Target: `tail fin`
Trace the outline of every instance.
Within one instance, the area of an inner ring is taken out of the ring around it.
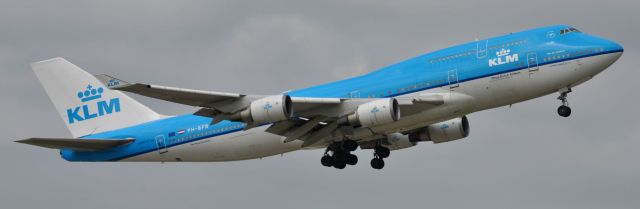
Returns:
[[[62,58],[53,58],[53,59],[32,63],[31,66],[60,115],[65,122],[73,137],[80,137],[88,135],[122,128],[158,119],[162,116],[119,91],[111,90],[103,85],[100,81],[90,74],[66,60]]]

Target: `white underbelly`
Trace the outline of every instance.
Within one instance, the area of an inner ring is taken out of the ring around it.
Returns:
[[[283,143],[283,137],[265,132],[267,126],[263,126],[244,131],[240,131],[228,134],[200,140],[168,148],[166,151],[157,151],[151,152],[125,159],[124,161],[153,161],[174,162],[178,161],[191,162],[204,162],[227,161],[242,160],[260,158],[298,150],[301,146],[301,141],[295,141],[287,143]]]

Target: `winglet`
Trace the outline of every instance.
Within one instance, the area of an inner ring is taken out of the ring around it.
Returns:
[[[111,89],[116,89],[126,87],[131,85],[130,83],[111,76],[109,75],[103,74],[99,74],[101,75],[95,75],[96,78],[107,87]]]

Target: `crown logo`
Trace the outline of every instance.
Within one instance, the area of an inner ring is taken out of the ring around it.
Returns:
[[[496,52],[496,55],[500,57],[503,56],[509,55],[510,51],[510,49],[503,49],[505,48],[501,49],[500,51]]]
[[[93,87],[93,86],[89,84],[86,88],[86,90],[78,92],[77,95],[79,99],[81,99],[82,102],[86,102],[91,101],[96,99],[100,99],[104,90],[102,87],[97,88],[97,89]]]
[[[269,110],[273,108],[273,106],[269,103],[268,103],[264,105],[263,108],[263,109],[268,111]]]

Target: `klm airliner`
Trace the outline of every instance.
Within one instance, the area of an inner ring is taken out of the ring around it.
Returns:
[[[260,158],[298,150],[325,149],[320,161],[323,166],[341,169],[358,162],[358,157],[351,153],[358,149],[372,149],[374,154],[370,164],[374,169],[382,169],[392,150],[406,149],[426,140],[436,144],[462,139],[469,135],[469,122],[466,115],[479,111],[512,104],[551,94],[558,93],[561,106],[556,110],[561,117],[568,117],[571,113],[566,97],[574,87],[587,81],[613,64],[623,53],[623,47],[615,42],[582,32],[570,26],[560,25],[539,28],[471,42],[422,55],[360,76],[312,87],[271,95],[257,95],[186,89],[149,84],[127,82],[108,75],[92,75],[60,57],[33,63],[32,68],[73,136],[72,138],[28,138],[17,142],[60,150],[62,158],[69,161],[205,162],[243,160]],[[161,115],[122,93],[127,92],[199,108],[195,113],[176,116]]]

